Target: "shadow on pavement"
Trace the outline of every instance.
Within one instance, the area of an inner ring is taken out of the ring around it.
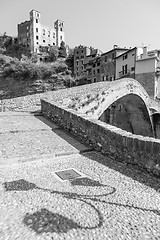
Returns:
[[[44,123],[49,126],[54,133],[58,136],[60,137],[74,147],[81,152],[91,151],[93,149],[88,145],[79,141],[77,137],[72,134],[71,134],[57,125],[48,118],[47,118],[43,116],[35,116],[35,118],[36,118]]]
[[[50,233],[56,232],[54,233],[66,233],[70,230],[79,228],[80,226],[72,220],[57,213],[53,213],[48,210],[44,208],[43,208],[39,211],[35,212],[32,214],[27,213],[24,218],[23,221],[23,223],[31,229],[35,231],[38,234],[51,232]]]
[[[49,189],[40,188],[35,184],[27,181],[23,179],[20,179],[15,181],[9,182],[3,182],[6,191],[28,191],[33,189],[37,189],[48,192],[55,195],[54,197],[59,196],[59,195],[64,198],[75,200],[74,199],[85,204],[89,206],[93,212],[93,217],[96,213],[98,222],[95,226],[91,226],[92,218],[88,227],[82,226],[71,219],[58,213],[51,212],[45,208],[41,208],[40,210],[33,213],[26,213],[23,219],[23,223],[28,227],[33,230],[38,234],[50,232],[51,233],[55,232],[56,233],[66,233],[72,229],[94,229],[98,228],[102,226],[104,221],[103,215],[97,207],[97,203],[104,204],[126,208],[130,210],[135,209],[156,214],[156,215],[160,215],[160,211],[155,209],[151,209],[141,208],[136,206],[114,202],[107,201],[107,199],[101,198],[101,195],[93,195],[93,196],[78,194],[79,193],[64,192],[56,191]],[[102,187],[107,186],[91,179],[83,178],[82,180],[80,179],[73,180],[71,183],[74,189],[74,185],[82,185],[86,187],[89,186],[95,186]],[[103,197],[106,197],[116,192],[116,189],[110,186],[108,186],[112,189],[110,193],[104,194]],[[106,219],[106,213],[105,216]],[[110,218],[110,216],[107,217]]]
[[[130,178],[152,188],[157,191],[160,192],[160,178],[157,177],[151,174],[144,169],[139,167],[138,165],[127,164],[122,162],[119,162],[109,157],[105,156],[100,153],[96,152],[91,152],[87,153],[82,153],[81,155],[99,163],[102,164],[107,167],[119,172],[124,175],[125,175]]]

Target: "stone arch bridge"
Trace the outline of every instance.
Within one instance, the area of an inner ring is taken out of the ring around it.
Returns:
[[[102,84],[100,91],[90,94],[88,94],[72,100],[72,105],[70,102],[69,107],[74,109],[81,113],[91,117],[93,119],[98,119],[109,124],[119,127],[124,130],[137,134],[151,137],[155,135],[153,123],[151,114],[152,116],[153,107],[151,108],[153,101],[145,90],[140,83],[133,79],[127,78],[116,81]],[[154,110],[156,113],[157,109]]]
[[[102,82],[85,85],[53,92],[46,94],[45,98],[41,99],[41,110],[43,115],[46,116],[63,128],[71,132],[85,142],[90,144],[95,149],[110,157],[112,157],[116,160],[136,164],[159,176],[160,176],[160,139],[155,139],[153,124],[151,115],[155,112],[159,112],[159,104],[151,99],[143,87],[138,82],[133,79],[126,78],[112,82]]]

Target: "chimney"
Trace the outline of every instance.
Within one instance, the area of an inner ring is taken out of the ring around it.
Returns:
[[[113,49],[118,48],[118,45],[115,44],[113,47]]]
[[[147,46],[143,47],[143,58],[146,58],[147,56]]]

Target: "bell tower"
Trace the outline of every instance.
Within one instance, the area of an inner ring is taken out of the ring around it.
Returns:
[[[41,27],[40,22],[40,12],[35,10],[32,10],[30,13],[30,31],[31,49],[31,53],[35,52],[39,52],[39,46],[41,30],[40,25]]]
[[[60,47],[60,45],[62,41],[65,42],[64,26],[64,21],[60,20],[58,20],[54,23],[54,27],[56,31],[56,46],[59,47]]]

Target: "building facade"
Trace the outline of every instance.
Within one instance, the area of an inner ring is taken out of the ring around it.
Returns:
[[[120,55],[128,51],[128,49],[126,48],[120,48],[116,45],[114,45],[112,50],[106,52],[101,55],[100,64],[100,75],[101,81],[111,81],[115,80],[116,70],[116,63],[115,59]]]
[[[135,47],[131,49],[130,49],[124,53],[116,57],[116,79],[127,77],[135,78],[135,71],[136,59],[139,59],[141,55],[143,52],[142,48],[139,48]]]
[[[18,24],[18,39],[19,43],[24,45],[30,49],[31,53],[36,53],[34,52],[40,53],[40,47],[46,47],[55,46],[60,47],[61,41],[65,42],[64,22],[64,21],[59,20],[55,21],[52,28],[41,24],[41,13],[35,10],[30,11],[30,20]]]
[[[75,47],[74,52],[74,74],[75,76],[79,76],[85,73],[89,76],[87,77],[91,76],[91,74],[92,68],[89,67],[92,65],[90,65],[93,60],[98,56],[100,56],[102,52],[100,50],[85,46],[80,45],[80,46]]]
[[[136,61],[135,75],[135,79],[140,82],[143,87],[145,88],[149,95],[155,98],[160,98],[160,80],[158,76],[157,78],[157,70],[160,66],[160,50],[147,51],[147,47],[144,47],[143,49],[143,53]]]
[[[150,96],[156,98],[160,98],[160,78],[156,76],[157,70],[160,66],[160,50],[156,50],[150,51],[147,50],[147,47],[135,47],[120,55],[116,58],[116,79],[118,79],[126,77],[130,77],[136,79],[146,90]]]

